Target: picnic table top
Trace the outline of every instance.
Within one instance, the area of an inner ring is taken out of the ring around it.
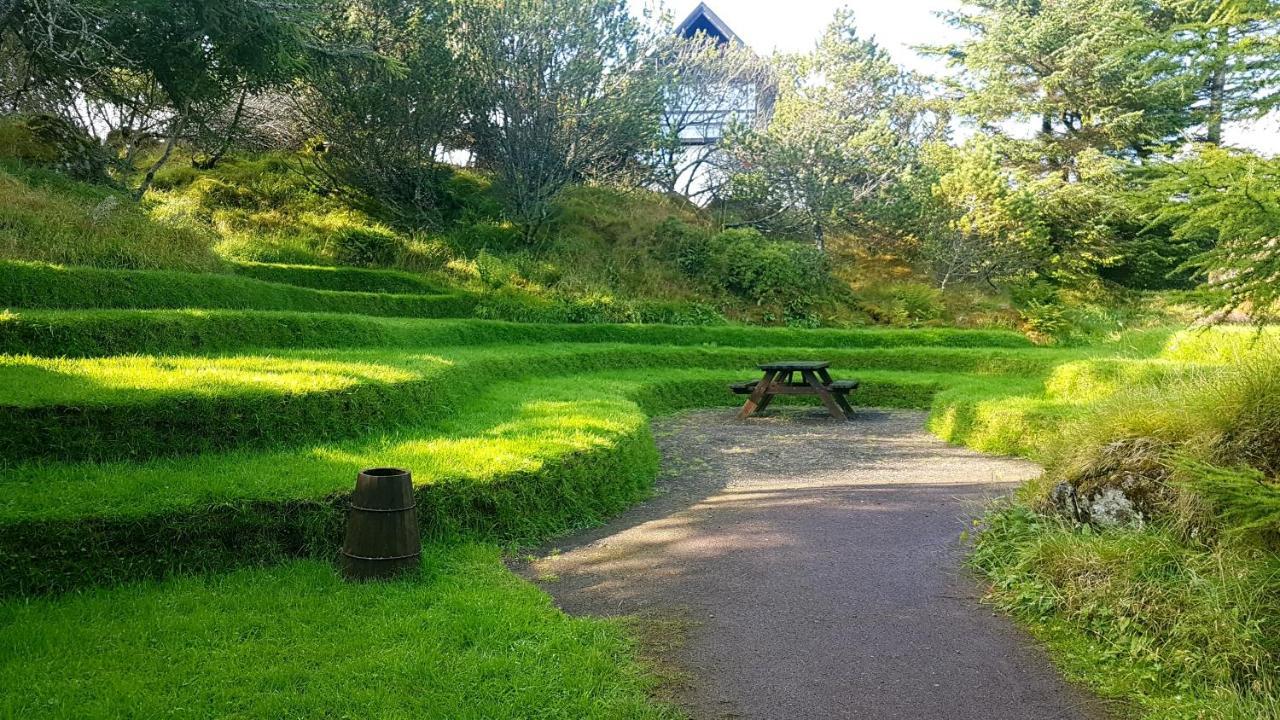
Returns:
[[[776,361],[758,365],[758,368],[764,371],[797,371],[827,369],[831,363],[824,361]]]

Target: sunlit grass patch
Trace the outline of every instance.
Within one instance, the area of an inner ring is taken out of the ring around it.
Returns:
[[[604,620],[568,618],[553,607],[547,596],[504,570],[495,547],[467,545],[452,547],[427,546],[421,573],[392,583],[346,584],[326,562],[302,561],[270,568],[126,587],[49,600],[11,600],[0,607],[0,716],[32,718],[162,717],[178,711],[190,717],[323,717],[509,718],[528,715],[566,720],[675,717],[674,713],[648,702],[648,680],[632,659],[630,643],[617,624]]]
[[[302,393],[342,389],[364,382],[405,382],[421,376],[421,372],[410,372],[407,368],[369,363],[326,361],[274,356],[197,357],[131,356],[89,359],[58,359],[0,355],[0,406],[25,406],[58,404],[115,403],[154,400],[174,391],[202,395],[261,392]],[[418,356],[422,368],[442,365],[444,359]]]

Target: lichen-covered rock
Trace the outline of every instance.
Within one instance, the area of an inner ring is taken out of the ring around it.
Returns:
[[[1111,443],[1105,447],[1086,465],[1068,476],[1051,490],[1048,500],[1050,507],[1057,513],[1073,521],[1103,527],[1141,526],[1146,519],[1157,516],[1169,510],[1175,500],[1175,489],[1168,483],[1173,469],[1166,463],[1163,443],[1149,438],[1130,438]]]
[[[1090,500],[1087,513],[1091,523],[1101,528],[1132,527],[1141,527],[1143,523],[1143,517],[1134,504],[1119,488],[1110,487],[1104,489]]]

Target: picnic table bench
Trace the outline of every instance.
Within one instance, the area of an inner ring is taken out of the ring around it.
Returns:
[[[852,419],[853,411],[846,396],[860,385],[856,380],[833,380],[828,371],[829,363],[822,361],[780,361],[758,365],[764,374],[761,380],[731,384],[730,389],[735,393],[749,396],[739,414],[738,418],[746,418],[757,412],[764,411],[776,395],[812,395],[820,398],[831,415],[839,419]]]

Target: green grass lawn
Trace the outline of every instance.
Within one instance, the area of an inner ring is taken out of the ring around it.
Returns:
[[[631,642],[616,622],[567,617],[554,608],[546,595],[507,572],[492,545],[427,546],[422,572],[388,584],[346,584],[325,561],[298,561],[271,567],[108,589],[52,600],[11,600],[0,605],[0,714],[12,718],[226,717],[249,718],[562,718],[566,720],[675,717],[675,713],[651,702],[646,692],[652,681],[633,658]]]

